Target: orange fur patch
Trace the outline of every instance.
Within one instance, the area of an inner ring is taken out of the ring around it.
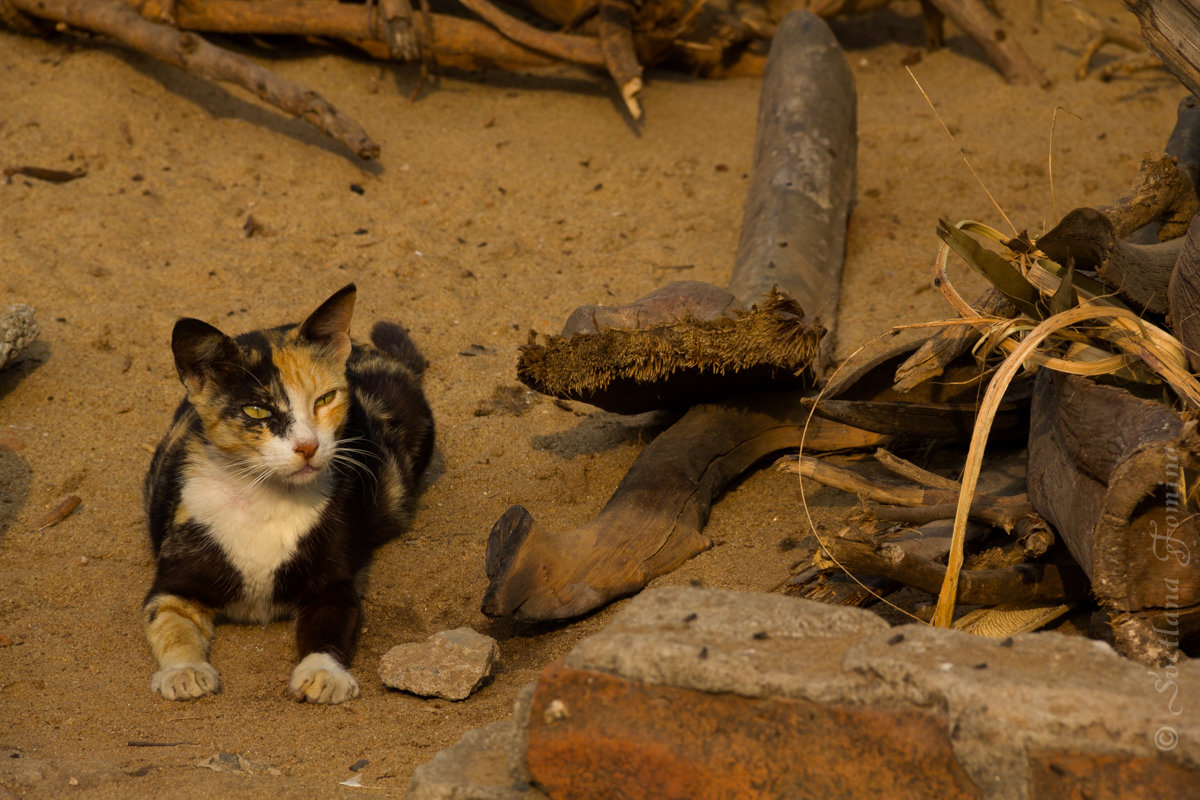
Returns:
[[[207,661],[209,647],[214,635],[213,611],[199,604],[174,595],[165,594],[154,597],[145,607],[146,632],[152,651],[160,666]]]

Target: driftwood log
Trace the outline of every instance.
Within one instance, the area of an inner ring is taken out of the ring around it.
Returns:
[[[783,391],[693,407],[682,419],[647,446],[598,517],[580,528],[561,535],[539,528],[525,509],[515,505],[492,527],[487,556],[488,587],[482,609],[489,615],[511,615],[524,619],[559,619],[581,615],[643,587],[650,579],[669,570],[710,545],[702,533],[713,499],[729,482],[767,454],[799,445],[806,412],[798,394]],[[783,22],[775,38],[763,83],[753,180],[746,213],[761,235],[775,243],[821,239],[843,242],[854,172],[854,90],[845,60],[826,23],[808,12],[794,12]],[[844,256],[840,248],[820,248],[811,260],[788,260],[794,268],[830,276],[805,281],[813,286],[836,285]],[[781,193],[821,191],[823,199],[837,210],[805,215],[780,213]],[[739,262],[733,271],[756,291],[801,283],[781,270],[773,270],[772,283],[757,283],[744,276],[772,262],[757,260],[752,264]],[[826,178],[817,185],[790,161],[805,145],[812,148]],[[871,434],[857,441],[862,445],[884,438]],[[752,195],[766,190],[774,202]],[[786,180],[773,182],[769,175],[782,175]],[[756,227],[760,218],[769,221],[766,227]],[[798,114],[807,127],[795,126]],[[794,141],[782,141],[785,129]]]
[[[1124,388],[1099,384],[1085,378],[1046,371],[1039,376],[1033,402],[1029,438],[1028,491],[1035,509],[1051,523],[1090,579],[1093,593],[1103,606],[1126,621],[1117,628],[1118,642],[1130,656],[1146,661],[1159,661],[1185,634],[1200,627],[1200,570],[1192,559],[1200,552],[1200,521],[1190,489],[1200,473],[1200,441],[1194,420],[1185,419],[1159,400],[1140,398]],[[1173,631],[1173,642],[1147,634],[1156,628]]]

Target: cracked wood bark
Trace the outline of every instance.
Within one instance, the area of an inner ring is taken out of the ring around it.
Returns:
[[[532,620],[561,619],[582,615],[643,587],[651,579],[670,570],[710,546],[702,532],[715,496],[732,480],[769,453],[798,445],[806,413],[797,394],[777,391],[694,408],[645,448],[598,516],[580,528],[560,534],[542,529],[522,506],[512,506],[493,527],[487,547],[488,588],[482,603],[484,614]],[[783,22],[773,44],[763,84],[756,154],[745,223],[767,239],[769,252],[784,242],[824,241],[808,258],[786,260],[796,271],[790,272],[759,256],[759,247],[740,248],[734,272],[738,297],[755,297],[772,289],[807,285],[811,304],[822,307],[825,298],[810,292],[831,290],[838,283],[844,252],[828,242],[843,242],[854,173],[854,95],[852,77],[827,25],[808,12],[795,12]],[[819,144],[824,157],[810,174],[792,161],[798,148]],[[812,197],[790,205],[790,194],[819,191],[837,209],[811,214]],[[879,437],[854,432],[862,446]],[[824,307],[832,323],[833,303]],[[780,202],[794,212],[785,215]]]
[[[1200,214],[1193,219],[1183,240],[1183,246],[1172,273],[1168,288],[1169,317],[1172,331],[1184,346],[1192,370],[1200,372]]]
[[[1094,383],[1086,378],[1044,371],[1037,378],[1029,437],[1028,491],[1035,510],[1054,526],[1073,556],[1091,579],[1093,593],[1107,609],[1130,613],[1151,612],[1200,606],[1200,573],[1190,559],[1200,551],[1200,521],[1184,487],[1193,485],[1200,473],[1196,425],[1160,402],[1142,399],[1121,388]]]
[[[318,94],[261,67],[238,54],[216,47],[193,33],[183,32],[140,16],[121,0],[6,0],[15,8],[33,17],[51,20],[107,36],[130,48],[146,54],[207,80],[235,83],[270,104],[313,125],[364,159],[373,159],[379,156],[379,147],[355,121],[340,112]]]
[[[1139,18],[1142,39],[1176,77],[1195,95],[1200,95],[1200,2],[1196,0],[1125,0],[1125,5]]]

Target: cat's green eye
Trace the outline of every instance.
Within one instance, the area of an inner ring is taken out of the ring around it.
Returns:
[[[246,405],[241,408],[243,413],[250,418],[258,420],[265,419],[271,416],[272,412],[268,409],[261,406],[253,405]]]
[[[317,398],[314,404],[314,408],[318,408],[330,404],[334,399],[336,395],[336,390],[332,390]]]

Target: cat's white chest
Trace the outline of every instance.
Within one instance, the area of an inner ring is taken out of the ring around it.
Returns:
[[[230,617],[247,621],[266,622],[278,615],[272,599],[276,571],[295,554],[304,535],[316,525],[328,502],[328,495],[323,486],[286,487],[264,484],[250,485],[229,475],[218,465],[206,461],[193,464],[193,469],[183,486],[182,503],[191,517],[206,526],[243,580],[243,596],[225,611]]]

